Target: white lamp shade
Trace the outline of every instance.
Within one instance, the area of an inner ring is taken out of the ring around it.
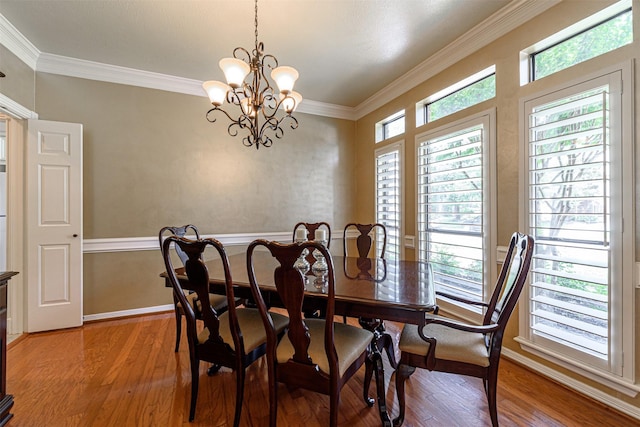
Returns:
[[[302,98],[301,94],[295,91],[292,91],[286,95],[280,93],[280,98],[282,102],[281,105],[285,112],[289,114],[296,110],[297,106],[302,102]]]
[[[227,84],[217,81],[207,81],[203,83],[203,87],[209,97],[211,103],[215,106],[221,106],[224,102],[226,98],[227,92],[231,89]]]
[[[249,74],[250,70],[250,66],[242,60],[234,58],[225,58],[219,61],[219,65],[225,75],[226,80],[229,86],[233,88],[237,88],[243,85],[245,77]]]
[[[276,83],[278,87],[280,92],[286,94],[292,91],[295,83],[299,75],[297,71],[293,67],[285,66],[281,66],[276,68],[271,72],[271,76]]]

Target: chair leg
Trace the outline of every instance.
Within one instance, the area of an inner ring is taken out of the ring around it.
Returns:
[[[196,404],[197,400],[199,380],[199,360],[192,358],[191,363],[191,371],[192,375],[191,388],[191,397],[190,410],[189,421],[192,422],[195,417]]]
[[[399,413],[398,417],[393,420],[393,425],[397,427],[401,426],[403,424],[405,413],[405,392],[404,385],[407,378],[414,372],[416,368],[410,365],[406,365],[401,362],[398,367],[396,371],[396,391],[398,399],[399,407]]]
[[[487,387],[485,387],[491,421],[493,427],[498,427],[497,400],[497,380],[498,374],[497,363],[496,366],[491,366],[488,372],[488,376],[485,383]]]
[[[277,421],[277,385],[276,374],[275,361],[271,360],[267,359],[268,365],[268,372],[269,394],[269,427],[276,427]]]
[[[243,401],[243,396],[245,376],[245,371],[244,367],[238,367],[236,370],[236,401],[234,417],[234,427],[238,427],[240,424],[240,419]]]
[[[182,315],[178,306],[174,303],[175,314],[176,324],[176,335],[175,352],[179,351],[180,340],[181,336],[181,319]]]
[[[337,427],[338,423],[338,409],[340,401],[340,390],[332,390],[330,397],[330,427]]]

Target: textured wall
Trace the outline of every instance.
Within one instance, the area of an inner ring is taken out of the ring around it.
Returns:
[[[202,234],[249,233],[291,231],[297,221],[327,221],[338,231],[353,217],[353,175],[355,126],[353,122],[298,113],[299,126],[297,130],[286,130],[284,138],[275,142],[273,147],[259,150],[242,146],[240,138],[229,137],[225,121],[210,125],[204,118],[209,105],[207,98],[42,73],[38,73],[36,107],[41,119],[82,123],[84,130],[84,239],[156,236],[163,225],[197,224]],[[163,268],[159,252],[125,252],[123,253],[86,255],[84,265],[84,314],[93,314],[170,303],[170,293],[164,292],[158,274]]]
[[[10,98],[22,106],[30,110],[34,111],[35,72],[31,69],[4,46],[0,43],[0,70],[7,76],[0,79],[0,93]]]

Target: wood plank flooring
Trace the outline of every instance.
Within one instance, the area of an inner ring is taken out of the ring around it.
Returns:
[[[15,397],[11,427],[134,426],[232,426],[236,378],[231,370],[223,369],[212,378],[205,375],[206,365],[201,363],[200,387],[195,422],[188,423],[190,380],[187,342],[184,333],[179,353],[174,353],[174,313],[167,313],[85,324],[84,327],[61,331],[31,334],[10,346],[7,357],[7,391]],[[627,426],[639,423],[541,377],[514,363],[503,359],[499,376],[498,409],[501,426]],[[417,370],[406,384],[407,402],[406,427],[439,426],[475,427],[491,425],[481,380],[448,374]],[[290,390],[281,385],[279,396],[278,426],[328,426],[328,397],[303,390]],[[241,426],[262,427],[268,425],[268,394],[265,362],[263,358],[248,369]],[[364,368],[344,387],[341,398],[339,425],[344,426],[380,426],[377,407],[369,408],[363,402],[361,394],[364,373]],[[398,411],[392,371],[386,363],[387,404],[393,417]],[[387,329],[393,336],[398,336],[401,325],[387,322]],[[375,384],[371,385],[370,395],[375,395]]]

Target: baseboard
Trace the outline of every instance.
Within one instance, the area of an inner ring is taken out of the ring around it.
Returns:
[[[175,310],[173,303],[164,305],[149,307],[118,311],[85,315],[83,317],[83,321],[87,322],[125,317],[137,316],[140,315],[157,313],[171,311]]]
[[[522,365],[548,378],[577,392],[601,403],[630,417],[640,420],[640,408],[630,404],[600,390],[585,384],[576,379],[561,373],[547,366],[537,362],[521,354],[507,348],[503,347],[502,354],[504,357]]]

